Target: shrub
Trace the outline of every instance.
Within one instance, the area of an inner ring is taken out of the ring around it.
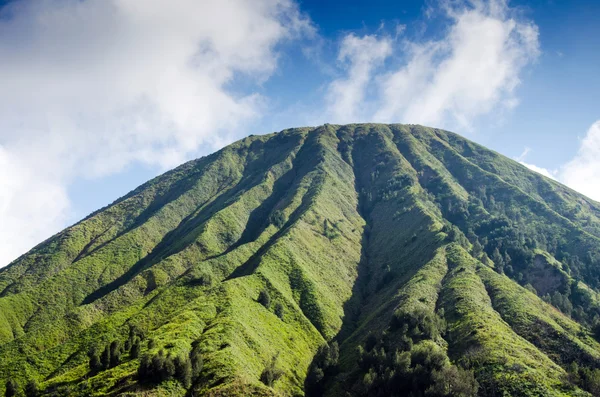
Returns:
[[[279,302],[277,302],[275,306],[274,311],[278,318],[282,319],[283,320],[284,313],[284,309],[283,305]]]
[[[25,395],[28,397],[38,397],[40,393],[39,394],[39,389],[37,384],[34,380],[30,380],[27,384],[25,388]]]
[[[267,290],[265,289],[264,289],[260,291],[257,301],[261,304],[266,308],[268,309],[270,306],[271,302],[271,298]]]
[[[266,366],[261,374],[260,378],[261,382],[270,387],[272,387],[275,381],[276,381],[283,375],[283,371],[277,368],[276,365],[277,356],[274,356]]]
[[[6,384],[5,397],[12,397],[18,394],[18,385],[15,380],[9,379]]]

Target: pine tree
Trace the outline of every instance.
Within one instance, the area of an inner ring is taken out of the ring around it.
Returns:
[[[199,376],[202,370],[203,366],[203,359],[198,345],[195,345],[192,350],[190,354],[190,359],[192,367],[192,375],[193,379],[197,379]]]
[[[477,238],[473,244],[472,253],[473,257],[478,258],[480,257],[483,251],[483,248],[478,239],[477,241]]]
[[[174,361],[175,367],[175,376],[182,384],[186,389],[190,387],[192,382],[192,366],[189,357],[184,358],[177,356]]]
[[[30,380],[27,384],[25,388],[25,395],[28,397],[38,397],[39,393],[39,389],[37,384],[34,380]]]
[[[6,386],[5,397],[12,397],[17,395],[18,391],[18,385],[15,380],[9,379],[6,384]]]
[[[106,346],[102,353],[100,358],[102,367],[103,369],[107,369],[110,368],[111,359],[110,348],[109,346]]]
[[[493,252],[492,254],[492,258],[491,258],[495,265],[497,270],[500,274],[504,274],[504,268],[505,264],[504,260],[497,247],[496,247]]]
[[[111,368],[116,366],[119,365],[121,357],[121,349],[120,342],[116,340],[110,344],[110,360],[109,360]]]
[[[140,341],[138,338],[135,338],[131,347],[130,352],[130,357],[136,359],[134,358],[138,358],[141,350],[141,346]]]
[[[97,351],[95,348],[91,348],[88,353],[88,355],[89,361],[88,359],[89,368],[90,372],[95,373],[99,372],[103,369],[103,365],[101,361]]]

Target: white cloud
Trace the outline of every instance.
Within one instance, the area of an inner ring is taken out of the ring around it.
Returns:
[[[375,76],[373,65],[379,63],[390,54],[389,50],[377,52],[377,48],[388,48],[391,43],[388,38],[378,38],[371,36],[360,38],[350,35],[343,41],[340,52],[353,65],[361,63],[367,67],[358,68],[350,67],[347,78],[334,82],[328,92],[329,104],[343,120],[353,117],[358,107],[351,98],[364,98],[372,80],[377,82],[377,95],[370,99],[370,106],[379,109],[369,117],[372,121],[414,123],[451,128],[469,129],[476,117],[499,108],[513,108],[518,102],[513,94],[523,67],[535,60],[539,53],[538,30],[534,24],[521,18],[502,0],[474,0],[464,1],[442,2],[442,9],[451,23],[441,39],[422,42],[403,41],[396,46],[396,54],[404,60],[399,66]],[[363,51],[351,52],[346,51],[346,39],[356,42],[366,41]]]
[[[391,41],[385,37],[380,39],[372,35],[368,35],[360,38],[350,33],[342,41],[337,61],[348,65],[348,77],[335,80],[329,85],[326,99],[330,122],[341,123],[359,122],[364,115],[362,106],[365,99],[365,91],[371,79],[373,70],[386,58],[391,54]]]
[[[167,2],[158,0],[24,0],[8,4],[0,21],[0,202],[0,267],[62,227],[69,208],[66,187],[78,178],[103,176],[120,171],[133,161],[165,167],[177,164],[194,153],[201,144],[219,146],[233,138],[244,123],[260,115],[263,98],[253,93],[234,93],[231,86],[236,78],[259,82],[268,78],[277,66],[277,44],[313,31],[310,22],[300,14],[294,0],[180,0]]]
[[[526,147],[522,153],[517,157],[513,159],[531,170],[536,172],[549,178],[556,180],[557,171],[551,171],[545,168],[541,167],[525,162],[526,157],[531,151],[530,147]]]
[[[600,201],[600,119],[589,128],[586,135],[581,142],[578,152],[574,158],[560,169],[559,174],[559,178],[561,182],[595,200]]]
[[[542,175],[555,180],[557,179],[555,175],[556,173],[555,171],[551,171],[545,168],[530,164],[523,161],[518,162],[531,170],[536,172]]]
[[[524,66],[536,58],[539,52],[538,33],[537,27],[530,22],[517,20],[503,0],[472,1],[468,4],[446,3],[445,9],[453,24],[441,40],[418,43],[405,42],[404,46],[408,59],[407,63],[381,80],[383,95],[382,107],[376,115],[377,119],[440,126],[455,125],[461,128],[470,128],[472,122],[477,116],[487,113],[499,105],[514,103],[510,99],[519,81],[519,73]]]

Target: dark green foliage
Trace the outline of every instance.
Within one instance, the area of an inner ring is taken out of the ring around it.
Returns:
[[[457,366],[453,365],[443,367],[442,370],[432,372],[432,379],[433,385],[426,390],[426,395],[430,397],[472,397],[477,396],[479,385],[475,378],[473,371],[467,370]]]
[[[96,373],[104,369],[104,366],[96,349],[97,348],[91,348],[88,353],[88,363],[89,369],[91,373]]]
[[[161,350],[153,356],[146,355],[141,359],[137,374],[138,376],[138,380],[143,383],[159,383],[174,378],[176,374],[176,366],[173,358],[170,354],[166,355],[164,350]]]
[[[491,259],[494,263],[497,270],[500,274],[504,273],[505,262],[503,257],[497,247],[496,247],[493,252]]]
[[[39,388],[37,382],[31,380],[26,384],[25,389],[25,396],[28,397],[38,397],[40,394]]]
[[[271,298],[269,292],[265,289],[264,289],[260,291],[257,301],[258,302],[266,308],[269,309],[271,304]]]
[[[139,339],[137,338],[135,338],[132,345],[131,346],[129,354],[130,354],[130,357],[134,359],[139,357],[141,350],[141,343]]]
[[[583,389],[589,392],[594,396],[600,395],[600,369],[588,368],[589,367],[579,366],[575,361],[569,365],[568,370],[568,375],[569,379],[572,383],[577,385]]]
[[[267,386],[272,387],[277,380],[283,376],[283,371],[277,367],[277,356],[274,356],[267,364],[262,372],[259,380]]]
[[[116,366],[120,364],[121,358],[122,349],[119,341],[112,341],[110,345],[110,366],[111,368]]]
[[[274,310],[275,315],[281,319],[283,320],[284,314],[284,306],[279,302],[278,301],[275,305]]]
[[[190,388],[192,381],[192,366],[190,358],[183,358],[179,356],[174,358],[175,374],[175,378],[178,379],[185,388]]]
[[[336,374],[338,370],[339,352],[339,347],[337,341],[334,341],[329,344],[322,345],[318,350],[309,369],[305,383],[305,387],[308,394],[312,396],[317,396],[323,393],[326,377],[330,377]]]
[[[100,359],[101,365],[103,369],[107,369],[110,368],[111,362],[111,354],[110,345],[106,345],[101,355]]]
[[[445,332],[445,322],[441,317],[421,307],[418,307],[412,310],[401,309],[394,312],[391,323],[392,330],[403,330],[402,334],[407,335],[414,340],[432,339]]]
[[[192,373],[192,378],[197,379],[200,375],[202,371],[204,363],[202,355],[198,344],[195,344],[192,349],[190,353],[190,358]]]
[[[19,387],[15,380],[9,379],[6,383],[5,393],[5,397],[12,397],[17,395]]]
[[[449,364],[447,356],[434,342],[422,342],[405,351],[391,349],[390,342],[383,341],[370,351],[359,349],[359,364],[364,374],[355,387],[362,396],[402,396],[407,392],[414,396],[456,396],[473,397],[477,395],[478,385],[472,371],[468,371]]]

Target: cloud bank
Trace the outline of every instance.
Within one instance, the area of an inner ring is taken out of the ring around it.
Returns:
[[[390,39],[386,37],[365,36],[360,38],[349,35],[343,42],[339,56],[350,64],[347,77],[333,82],[329,87],[329,112],[335,121],[359,120],[367,118],[373,121],[415,123],[451,128],[469,129],[476,117],[499,108],[510,108],[516,105],[515,90],[520,81],[519,75],[524,67],[534,61],[539,55],[538,29],[536,25],[522,18],[502,0],[478,1],[464,1],[442,2],[442,10],[449,23],[441,38],[434,40],[415,42],[404,39],[396,44],[394,51],[376,51],[390,46]],[[364,106],[360,108],[343,94],[349,91],[362,98],[369,88],[368,81],[375,82],[374,92],[371,99],[371,108],[378,109],[371,114],[364,115]],[[379,72],[375,66],[392,53],[401,60],[398,66]],[[358,43],[364,42],[369,51],[354,52],[346,50],[346,40]]]
[[[559,172],[559,181],[597,201],[600,201],[600,120],[597,120],[588,130],[585,136],[582,140],[577,154],[573,159],[562,167]]]
[[[266,80],[277,67],[278,47],[282,42],[312,33],[313,28],[292,0],[176,0],[168,3],[156,0],[37,0],[11,2],[0,11],[0,194],[0,267],[64,226],[70,204],[66,191],[68,185],[78,178],[92,178],[117,172],[133,162],[169,167],[179,163],[194,153],[202,145],[217,147],[232,139],[243,123],[260,116],[264,99],[250,91],[234,91],[237,80],[252,83]]]

